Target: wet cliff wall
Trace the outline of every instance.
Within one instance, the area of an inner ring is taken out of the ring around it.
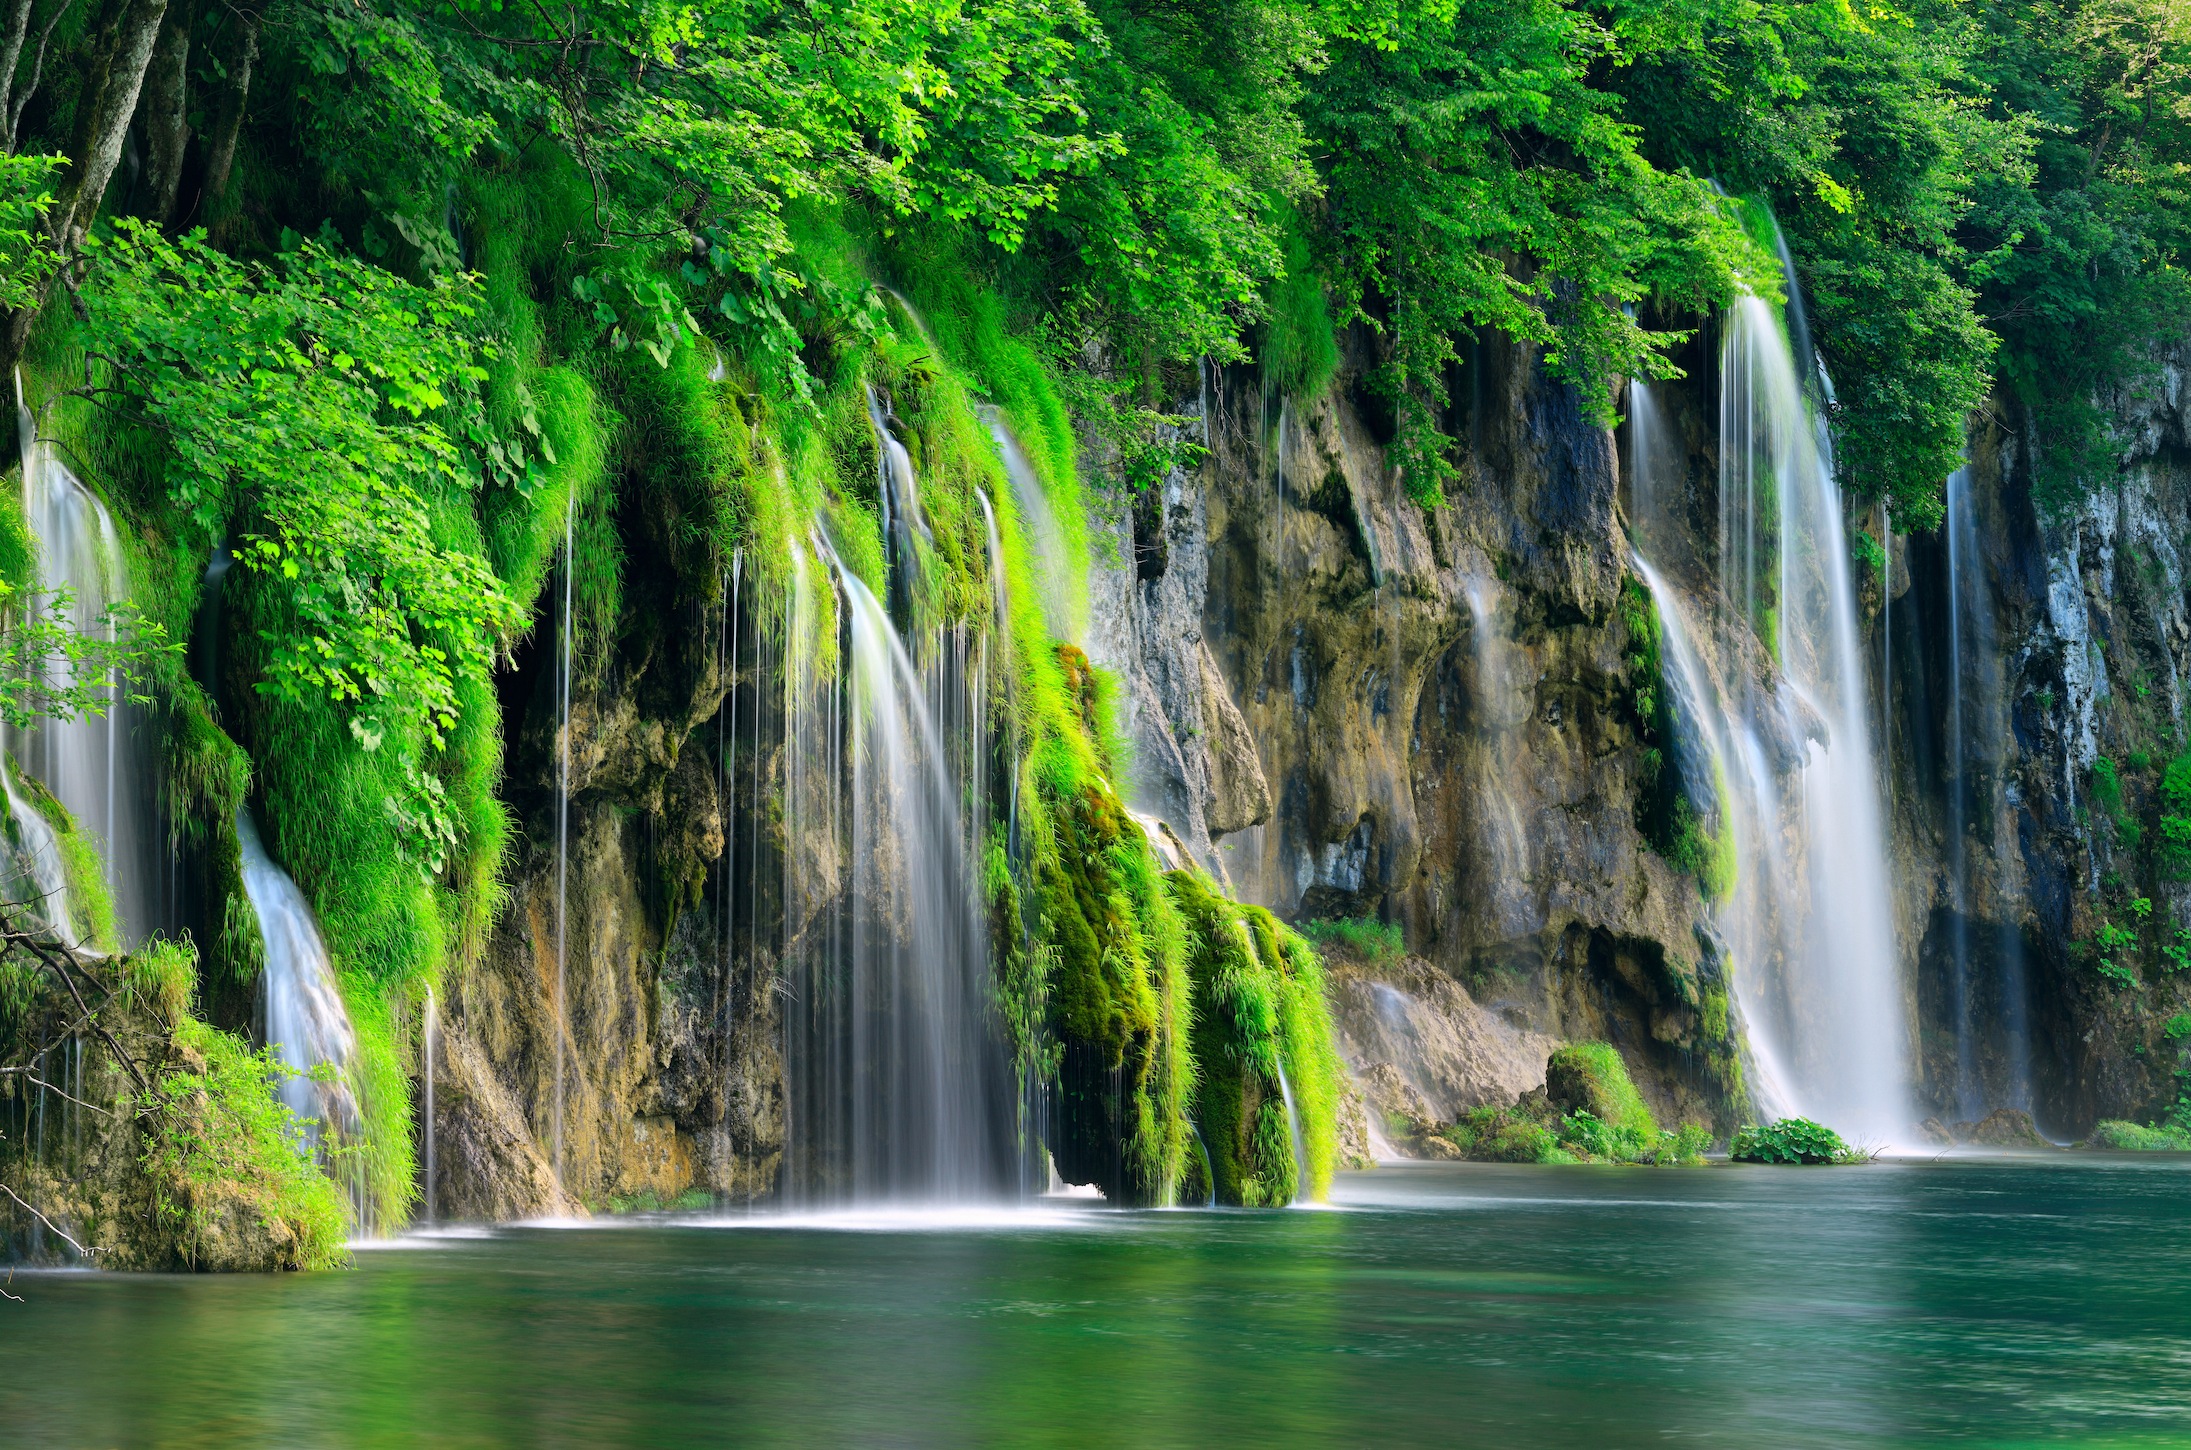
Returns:
[[[1440,508],[1412,502],[1385,458],[1376,399],[1359,385],[1359,356],[1321,398],[1283,398],[1252,369],[1210,370],[1199,396],[1179,402],[1211,449],[1203,468],[1167,478],[1158,497],[1118,511],[1094,570],[1090,655],[1117,671],[1136,755],[1138,804],[1170,825],[1181,850],[1289,919],[1377,920],[1400,926],[1406,955],[1387,966],[1351,960],[1334,977],[1334,1009],[1356,1074],[1388,1062],[1399,1077],[1386,1108],[1441,1119],[1539,1087],[1553,1039],[1613,1041],[1662,1115],[1732,1125],[1741,1097],[1724,982],[1698,882],[1649,848],[1635,821],[1643,761],[1628,621],[1620,607],[1627,564],[1616,441],[1524,347],[1487,343],[1472,355],[1462,387],[1465,469]]]
[[[1893,686],[1896,852],[1902,863],[1901,935],[1917,1021],[1925,1105],[1946,1121],[1992,1105],[2028,1106],[2052,1137],[2079,1138],[2101,1118],[2153,1119],[2179,1098],[2178,1057],[2191,998],[2182,827],[2191,767],[2169,771],[2185,754],[2184,698],[2188,621],[2182,551],[2191,539],[2191,454],[2187,454],[2182,356],[2164,352],[2144,380],[2109,397],[2117,467],[2108,476],[2064,482],[2049,473],[2049,442],[2011,401],[2001,399],[1974,437],[1962,501],[1968,521],[1950,558],[1956,496],[1941,534],[1905,541],[1879,648]]]

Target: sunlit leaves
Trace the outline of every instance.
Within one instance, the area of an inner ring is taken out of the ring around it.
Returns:
[[[278,586],[294,624],[266,638],[269,660],[261,690],[287,699],[318,695],[349,708],[354,738],[368,751],[388,740],[439,746],[456,721],[455,673],[487,671],[495,645],[518,627],[523,615],[480,556],[439,542],[432,520],[433,501],[480,488],[482,459],[466,442],[485,433],[478,388],[484,378],[468,330],[477,302],[465,281],[420,287],[313,243],[300,243],[270,267],[244,263],[211,250],[198,235],[171,243],[152,230],[124,222],[113,237],[94,244],[95,284],[85,292],[93,398],[143,422],[168,443],[168,492],[210,533],[228,529],[239,564]],[[431,801],[403,802],[404,819],[433,820]]]

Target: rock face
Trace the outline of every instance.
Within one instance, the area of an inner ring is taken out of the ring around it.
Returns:
[[[2151,1119],[2175,1099],[2178,1046],[2162,1028],[2191,1002],[2191,981],[2177,965],[2191,925],[2191,889],[2168,844],[2166,766],[2185,751],[2184,681],[2191,664],[2191,617],[2181,550],[2191,533],[2191,421],[2181,350],[2154,357],[2151,375],[2110,399],[2117,463],[2113,476],[2049,487],[2050,442],[2005,400],[1972,445],[1965,552],[1951,566],[1946,538],[1911,538],[1883,644],[1891,661],[1895,819],[1901,939],[1918,1024],[1924,1105],[1944,1122],[1999,1118],[1994,1108],[2025,1112],[2054,1140],[2081,1138],[2101,1118]],[[1959,654],[1949,650],[1952,577],[1962,580]],[[1963,769],[1955,770],[1959,697]]]
[[[1327,984],[1342,1055],[1358,1079],[1388,1072],[1405,1094],[1392,1094],[1392,1109],[1442,1125],[1479,1106],[1511,1104],[1524,1093],[1544,1086],[1546,1061],[1559,1040],[1511,1020],[1496,1006],[1480,1006],[1460,983],[1420,957],[1409,957],[1383,970],[1326,949]],[[1508,1007],[1525,1022],[1528,1014]]]
[[[1407,954],[1386,965],[1332,953],[1332,1006],[1369,1112],[1437,1122],[1538,1089],[1551,1046],[1584,1039],[1613,1043],[1659,1121],[1707,1120],[1723,1133],[1748,1114],[1721,950],[1698,882],[1649,849],[1635,824],[1646,764],[1621,597],[1629,552],[1617,443],[1526,348],[1486,342],[1460,370],[1453,430],[1466,449],[1442,506],[1423,508],[1384,459],[1388,417],[1347,379],[1313,403],[1278,399],[1248,370],[1211,370],[1200,395],[1177,405],[1209,461],[1120,506],[1096,548],[1087,652],[1117,678],[1138,820],[1169,864],[1194,864],[1286,918],[1371,918],[1401,927]],[[1951,610],[1946,536],[1893,537],[1885,577],[1867,582],[1866,647],[1884,666],[1898,940],[1918,1043],[1920,1115],[2007,1132],[1994,1109],[2031,1112],[2041,1131],[2066,1139],[2102,1116],[2148,1117],[2175,1096],[2166,1016],[2184,1008],[2191,891],[2159,862],[2164,765],[2184,749],[2183,701],[2191,628],[2180,546],[2191,533],[2191,454],[2179,364],[2166,359],[2155,388],[2115,400],[2125,423],[2120,475],[2062,511],[2033,502],[2043,449],[2007,407],[1972,447],[1969,539],[1954,577],[1977,585]],[[723,607],[665,523],[620,518],[634,590],[616,646],[591,656],[574,699],[568,853],[560,868],[552,618],[502,688],[511,802],[523,832],[508,908],[482,960],[451,993],[437,1097],[441,1213],[501,1217],[705,1191],[738,1198],[771,1191],[786,1137],[774,932],[784,839],[764,807],[778,781],[769,663],[749,646],[725,659]],[[1660,395],[1690,460],[1665,573],[1709,581],[1716,514],[1708,357]],[[2103,924],[2134,930],[2137,991],[2100,974],[2086,948]],[[2125,805],[2095,806],[2095,762],[2115,762]],[[567,938],[558,1011],[558,870]]]
[[[1579,1036],[1614,1041],[1661,1115],[1732,1123],[1734,1074],[1723,1019],[1706,1009],[1718,970],[1697,885],[1646,849],[1633,823],[1640,752],[1617,603],[1626,561],[1613,436],[1586,420],[1574,390],[1546,378],[1527,348],[1485,345],[1468,367],[1465,470],[1436,510],[1411,502],[1385,457],[1375,412],[1344,385],[1309,405],[1265,395],[1254,372],[1213,372],[1192,413],[1212,450],[1209,464],[1122,516],[1092,576],[1097,605],[1089,653],[1121,677],[1140,768],[1139,801],[1240,892],[1288,917],[1367,917],[1402,923],[1413,960],[1392,974],[1345,973],[1335,994],[1357,1068],[1406,1058],[1404,1078],[1443,1112],[1540,1083],[1546,1044]],[[1269,815],[1233,807],[1267,781]],[[1376,1009],[1382,992],[1404,1003],[1389,1029]]]

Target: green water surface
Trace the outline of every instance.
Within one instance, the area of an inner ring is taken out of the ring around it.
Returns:
[[[0,1444],[349,1445],[355,1444],[1436,1445],[1468,1446],[2191,1445],[2191,1160],[2067,1156],[1829,1169],[1646,1169],[1413,1166],[1342,1177],[1333,1211],[1117,1213],[1075,1206],[983,1214],[802,1220],[757,1215],[497,1230],[361,1250],[354,1273],[246,1279],[18,1273],[0,1310]]]

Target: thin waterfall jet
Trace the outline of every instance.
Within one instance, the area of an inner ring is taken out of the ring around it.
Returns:
[[[423,1108],[422,1129],[424,1164],[422,1207],[424,1219],[430,1225],[436,1221],[437,1205],[435,1102],[435,1051],[438,1028],[437,1002],[432,986],[425,989],[425,1009],[421,1035]]]
[[[558,774],[556,924],[555,1073],[552,1109],[553,1167],[559,1189],[564,1187],[564,1107],[569,1016],[567,1005],[567,934],[568,826],[570,791],[570,712],[572,689],[573,652],[572,648],[575,490],[566,498],[562,614],[559,636],[558,711]]]

